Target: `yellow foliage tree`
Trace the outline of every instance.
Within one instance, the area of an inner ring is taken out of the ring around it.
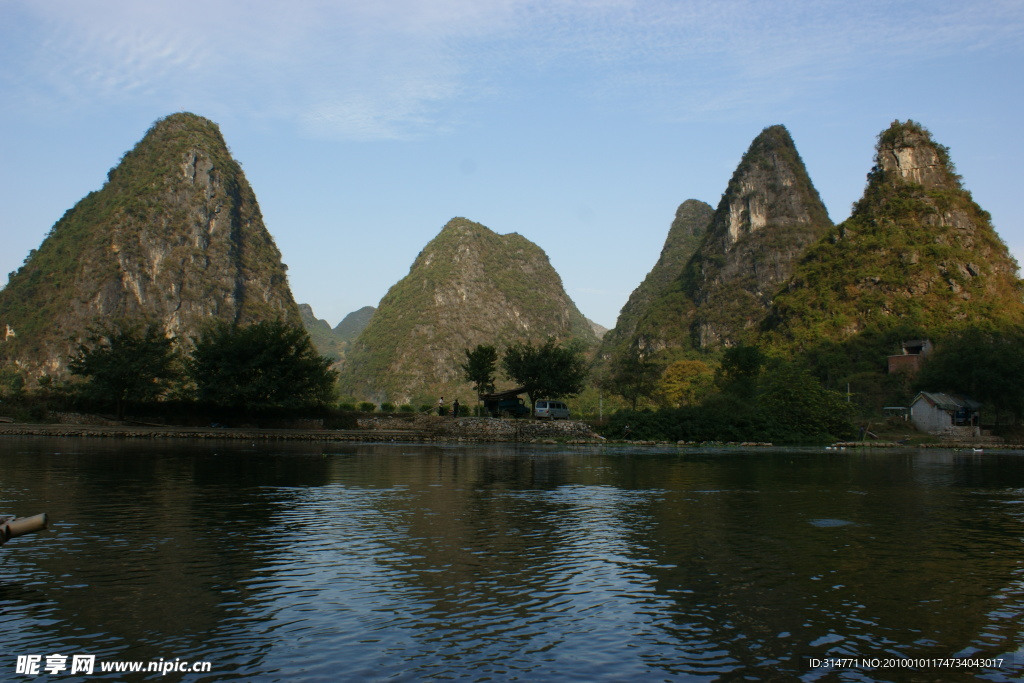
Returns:
[[[705,363],[699,360],[681,360],[672,363],[665,369],[658,384],[658,397],[663,403],[672,407],[679,407],[696,403],[714,387],[714,370]]]

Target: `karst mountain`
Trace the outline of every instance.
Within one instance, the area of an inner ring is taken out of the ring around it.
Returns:
[[[158,121],[109,173],[107,182],[67,211],[0,293],[0,360],[34,375],[63,376],[68,356],[89,327],[99,322],[134,318],[160,322],[170,334],[187,339],[212,319],[242,324],[272,318],[300,324],[299,310],[293,298],[278,248],[263,222],[255,194],[229,150],[216,123],[192,114],[177,113]]]
[[[650,336],[638,340],[637,329],[641,319],[646,318],[651,321],[647,329],[659,327],[657,334],[659,339],[672,336],[681,337],[687,333],[681,328],[673,335],[662,326],[653,324],[659,321],[664,325],[667,317],[659,314],[658,308],[667,309],[676,321],[676,311],[683,306],[675,300],[683,296],[677,282],[685,267],[701,245],[714,212],[713,208],[704,202],[691,198],[679,206],[656,264],[641,283],[632,293],[618,316],[615,327],[604,335],[599,354],[603,358],[609,358],[621,353],[632,344],[640,344],[647,349],[656,343]]]
[[[841,343],[863,335],[892,338],[935,337],[958,327],[1010,325],[1024,323],[1024,304],[1016,262],[993,228],[989,214],[980,208],[962,185],[947,148],[935,142],[929,131],[914,121],[896,121],[879,135],[875,158],[862,199],[855,204],[851,216],[806,251],[785,287],[775,297],[766,327],[773,343],[793,351],[808,350],[829,343]]]
[[[474,396],[462,373],[466,348],[553,339],[598,349],[596,330],[572,302],[542,249],[517,233],[502,235],[464,218],[453,218],[415,259],[407,276],[392,287],[377,307],[354,312],[333,330],[306,305],[301,311],[292,297],[280,253],[264,224],[256,198],[215,123],[193,114],[177,113],[158,121],[109,173],[107,182],[68,210],[0,292],[0,370],[34,378],[66,376],[68,358],[93,325],[125,318],[159,322],[170,334],[188,340],[212,320],[243,324],[273,318],[307,326],[322,352],[338,361],[342,396],[378,402],[432,404],[439,396],[471,402]],[[864,192],[847,221],[833,226],[788,131],[779,125],[763,129],[742,157],[716,208],[692,199],[679,206],[657,263],[629,299],[595,355],[605,367],[627,352],[662,364],[752,343],[783,357],[805,356],[828,383],[862,372],[877,384],[887,354],[898,352],[901,339],[940,338],[960,328],[1024,325],[1024,290],[1014,261],[989,219],[964,188],[947,151],[920,123],[896,121],[880,135]]]
[[[349,345],[367,325],[375,309],[371,306],[365,306],[346,315],[338,325],[332,328],[326,320],[317,318],[310,304],[299,304],[302,322],[314,345],[320,354],[336,362],[342,361]]]
[[[621,348],[629,345],[646,355],[669,354],[695,349],[714,349],[749,341],[756,336],[778,289],[788,280],[797,261],[805,249],[833,226],[787,129],[776,124],[759,133],[742,158],[712,215],[702,203],[684,203],[669,235],[661,260],[624,308],[615,328],[609,335]]]
[[[347,352],[340,380],[343,394],[396,403],[433,403],[442,395],[449,401],[459,396],[465,404],[476,399],[459,366],[466,362],[465,351],[483,343],[501,348],[519,340],[541,343],[550,337],[567,342],[575,339],[588,347],[596,346],[597,338],[591,326],[566,293],[561,280],[542,249],[517,233],[500,235],[482,225],[463,218],[453,218],[414,260],[408,274],[387,292],[365,328]]]

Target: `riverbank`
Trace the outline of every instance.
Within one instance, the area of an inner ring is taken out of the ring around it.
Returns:
[[[456,418],[422,415],[369,415],[357,419],[358,429],[327,429],[314,420],[303,421],[287,428],[271,428],[211,426],[204,427],[161,425],[125,421],[119,422],[93,416],[62,415],[62,422],[49,424],[0,422],[0,436],[37,436],[81,438],[138,439],[210,439],[262,441],[458,443],[570,443],[581,444],[612,443],[634,446],[661,446],[696,447],[719,446],[742,447],[772,447],[770,442],[679,442],[636,440],[606,440],[595,432],[588,423],[577,421],[552,421],[503,419],[474,417]],[[827,451],[853,449],[947,449],[977,452],[996,450],[1024,451],[1024,444],[952,442],[906,443],[895,441],[851,441],[822,446]],[[85,424],[69,421],[81,418]]]
[[[326,429],[321,427],[272,429],[248,427],[184,427],[108,421],[103,424],[54,424],[0,423],[0,436],[38,436],[84,438],[157,439],[216,439],[268,441],[431,442],[487,442],[538,443],[551,442],[596,443],[604,441],[586,423],[571,421],[552,422],[487,418],[451,418],[431,416],[392,417],[377,416],[358,419],[358,429]]]

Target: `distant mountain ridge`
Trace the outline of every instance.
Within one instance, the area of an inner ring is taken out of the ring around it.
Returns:
[[[375,310],[373,306],[366,306],[347,315],[336,327],[332,328],[326,320],[318,319],[309,304],[299,304],[304,326],[318,352],[336,362],[341,361],[350,342],[354,340],[366,325]]]
[[[365,306],[346,315],[333,330],[334,334],[345,341],[354,341],[368,324],[377,308],[371,306]]]
[[[541,342],[550,337],[562,340],[577,340],[591,348],[598,341],[591,326],[565,292],[561,280],[540,248],[517,233],[499,235],[482,225],[463,218],[453,218],[417,256],[408,275],[390,289],[347,355],[339,382],[344,393],[377,401],[433,403],[441,394],[451,399],[457,391],[466,402],[473,394],[459,366],[466,361],[464,351],[482,343],[502,347],[514,341]]]
[[[188,339],[210,319],[242,323],[279,318],[298,324],[301,316],[290,290],[279,250],[265,227],[256,197],[237,162],[233,159],[216,124],[194,114],[178,113],[157,121],[138,144],[111,171],[103,188],[88,195],[65,213],[0,293],[0,328],[8,331],[0,345],[0,358],[32,374],[64,375],[68,354],[91,323],[112,318],[144,318],[162,323],[170,333]]]

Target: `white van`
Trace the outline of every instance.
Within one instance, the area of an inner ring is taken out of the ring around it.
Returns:
[[[547,418],[548,419],[569,419],[570,413],[567,405],[561,401],[547,400],[538,400],[535,405],[534,416],[539,419]]]

